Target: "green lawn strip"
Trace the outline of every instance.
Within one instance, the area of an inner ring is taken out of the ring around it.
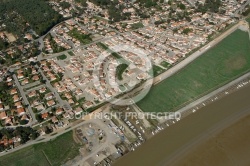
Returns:
[[[98,44],[96,45],[105,50],[109,49],[108,46],[107,46],[104,44],[100,42],[99,42],[95,44]]]
[[[67,53],[71,56],[72,56],[76,55],[71,51],[70,51]]]

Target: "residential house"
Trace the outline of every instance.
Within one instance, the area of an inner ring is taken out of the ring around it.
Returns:
[[[13,97],[13,101],[15,102],[19,101],[19,97],[16,93]]]
[[[63,113],[63,109],[59,107],[58,109],[57,107],[56,114],[57,115],[61,115]]]
[[[25,113],[25,109],[23,108],[18,108],[17,111],[17,115],[20,116],[24,115]]]
[[[47,111],[46,113],[44,113],[41,115],[42,119],[47,119],[49,115]]]
[[[7,115],[5,111],[1,112],[0,113],[0,119],[3,120],[7,118]]]
[[[3,104],[0,104],[0,111],[4,109],[4,108]]]
[[[10,94],[13,95],[17,93],[17,89],[15,88],[13,89],[11,89]]]
[[[47,104],[50,108],[50,106],[55,105],[55,101],[53,99],[48,101],[47,100]]]

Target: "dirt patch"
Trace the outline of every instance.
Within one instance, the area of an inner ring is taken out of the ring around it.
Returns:
[[[242,68],[246,65],[247,62],[244,56],[237,56],[233,57],[229,59],[225,62],[226,64],[226,68],[233,70],[238,70]]]
[[[196,88],[198,88],[202,87],[202,84],[199,82],[194,80],[193,83]]]
[[[82,141],[78,138],[76,134],[76,130],[74,128],[73,133],[73,138],[75,142],[82,145]]]
[[[4,32],[7,37],[9,41],[9,42],[13,42],[16,41],[16,40],[15,36],[11,33],[9,33],[5,31],[6,32]]]

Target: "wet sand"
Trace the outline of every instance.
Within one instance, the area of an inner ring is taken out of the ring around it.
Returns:
[[[177,162],[173,165],[180,166],[209,166],[213,165],[224,166],[237,166],[235,165],[244,166],[249,166],[250,164],[250,116],[247,116],[231,126],[227,128],[220,133],[216,136],[211,138],[207,141],[203,143],[196,148],[187,155],[182,158]]]
[[[117,166],[149,166],[184,165],[188,166],[190,165],[194,166],[207,165],[236,165],[250,165],[250,138],[250,112],[250,86],[246,86],[238,91],[231,94],[201,109],[195,113],[183,119],[174,125],[169,127],[151,139],[149,140],[135,151],[128,154],[117,161],[114,165]]]

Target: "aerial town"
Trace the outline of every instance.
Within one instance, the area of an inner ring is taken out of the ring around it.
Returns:
[[[109,103],[115,98],[125,98],[127,94],[147,81],[162,74],[175,66],[236,24],[243,18],[241,14],[247,10],[245,5],[249,0],[222,0],[216,5],[206,7],[207,0],[167,0],[151,1],[143,0],[142,2],[126,0],[112,1],[106,0],[102,2],[97,0],[49,0],[47,4],[55,15],[62,20],[54,25],[45,33],[32,29],[27,28],[29,23],[23,24],[21,18],[19,23],[24,27],[19,29],[23,35],[17,35],[6,29],[11,25],[0,16],[0,87],[1,91],[0,98],[0,129],[20,131],[27,127],[27,138],[19,134],[8,136],[7,131],[0,132],[0,149],[1,153],[7,153],[26,144],[31,144],[37,140],[44,141],[55,138],[70,129],[73,130],[74,140],[81,145],[79,154],[61,164],[66,165],[81,165],[85,166],[98,165],[109,165],[125,154],[134,150],[157,133],[175,122],[163,123],[162,119],[151,120],[146,118],[126,117],[126,113],[130,112],[139,113],[143,112],[138,105],[129,103],[125,107]],[[104,117],[100,118],[93,118],[95,111],[103,113]],[[115,116],[109,117],[110,113],[119,115],[119,119]],[[149,67],[146,59],[151,60]],[[12,17],[18,15],[18,11]],[[108,5],[117,6],[113,8]],[[119,10],[119,15],[115,13]]]

